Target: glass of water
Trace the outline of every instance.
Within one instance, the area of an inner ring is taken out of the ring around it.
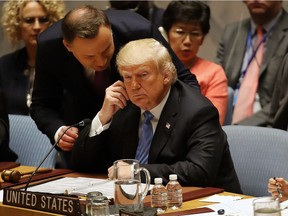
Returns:
[[[118,213],[120,209],[126,210],[132,212],[143,212],[143,202],[142,202],[146,195],[149,189],[150,183],[150,175],[148,170],[144,168],[139,166],[139,161],[132,159],[122,159],[114,162],[114,196],[116,213]],[[141,176],[140,171],[145,175],[145,186],[143,190],[142,189],[141,180]]]
[[[261,197],[253,200],[253,204],[254,216],[281,216],[280,204],[278,199],[274,199],[273,197]]]
[[[93,216],[108,216],[110,215],[109,210],[109,200],[104,196],[97,196],[99,197],[94,197],[92,198],[91,209],[90,215]]]

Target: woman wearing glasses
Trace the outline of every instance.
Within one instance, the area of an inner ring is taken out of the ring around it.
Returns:
[[[228,89],[226,76],[222,67],[212,62],[203,59],[197,56],[198,51],[203,42],[206,35],[209,31],[210,26],[209,22],[210,18],[210,7],[201,1],[171,1],[167,7],[163,15],[162,24],[166,34],[170,45],[178,57],[191,72],[195,74],[199,83],[202,94],[210,100],[218,110],[221,124],[224,123],[226,113],[228,98]]]
[[[62,1],[54,0],[9,0],[3,5],[2,12],[2,25],[8,40],[16,50],[9,54],[5,55],[0,58],[0,87],[3,91],[7,99],[7,108],[9,114],[16,114],[29,115],[29,110],[31,102],[31,96],[33,88],[36,48],[38,35],[46,29],[52,24],[60,19],[64,16],[65,6]]]

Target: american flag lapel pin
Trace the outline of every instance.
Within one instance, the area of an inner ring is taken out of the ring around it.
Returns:
[[[170,125],[171,127],[170,123],[167,122],[165,127],[168,129],[170,129]]]

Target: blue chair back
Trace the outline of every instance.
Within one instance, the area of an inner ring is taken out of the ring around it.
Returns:
[[[235,168],[244,194],[255,196],[265,196],[270,195],[267,190],[268,179],[275,176],[287,178],[288,174],[288,132],[278,129],[251,126],[230,125],[226,126],[223,126],[224,131],[226,132],[231,153]]]
[[[46,135],[42,134],[31,117],[29,116],[9,114],[10,130],[10,141],[9,145],[11,149],[12,149],[17,153],[18,157],[17,161],[22,165],[31,166],[38,166],[52,147],[50,141]],[[56,163],[56,157],[57,151],[53,150],[41,167],[54,168]]]

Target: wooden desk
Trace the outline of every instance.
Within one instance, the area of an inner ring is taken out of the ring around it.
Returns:
[[[11,215],[20,216],[44,216],[59,215],[57,214],[34,210],[23,208],[16,207],[7,205],[2,205],[4,204],[0,203],[0,215],[7,216]],[[210,204],[214,204],[215,203],[200,202],[200,200],[204,198],[202,197],[200,198],[188,201],[183,203],[181,210],[186,210],[208,205]],[[89,174],[77,173],[69,173],[62,176],[67,177],[80,177],[78,176],[85,177],[89,177],[100,178],[104,176],[102,176]],[[186,191],[192,191],[198,189],[194,187],[184,187],[183,189],[184,193]],[[31,167],[25,167],[21,169],[21,167],[16,169],[23,171],[25,171],[31,169]],[[233,195],[237,196],[238,194],[223,192],[224,193],[220,193],[220,195]],[[247,197],[249,196],[244,196]]]
[[[54,216],[59,214],[54,214],[52,213],[39,211],[16,207],[12,206],[4,205],[1,203],[0,204],[0,215],[7,216],[11,215],[20,216],[49,216],[53,215]],[[201,198],[202,200],[203,198],[204,197],[197,199],[185,202],[184,202],[182,207],[181,210],[186,210],[195,208],[203,206],[206,206],[210,204],[216,204],[214,203],[200,202]],[[222,192],[224,193],[220,193],[220,195],[233,195],[237,196],[238,194],[229,193],[227,192]]]

